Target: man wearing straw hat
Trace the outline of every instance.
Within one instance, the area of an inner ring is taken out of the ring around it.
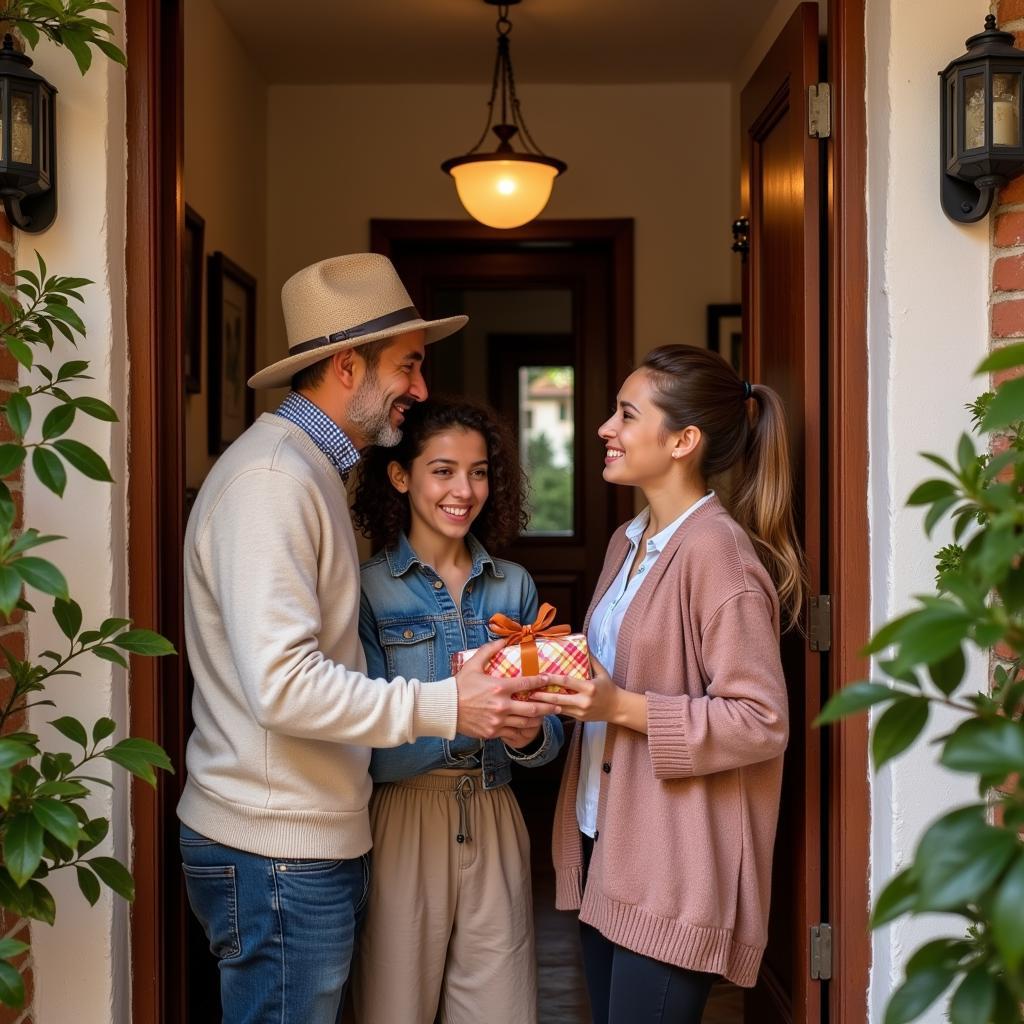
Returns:
[[[265,413],[219,458],[200,491],[188,522],[185,541],[186,641],[195,682],[193,731],[186,752],[188,776],[179,806],[181,848],[189,900],[219,961],[224,1022],[334,1024],[342,997],[369,872],[369,748],[400,745],[424,736],[518,737],[518,731],[549,710],[545,704],[512,702],[511,693],[532,681],[491,679],[481,669],[500,642],[484,648],[456,677],[424,687],[417,680],[368,678],[358,636],[359,563],[344,482],[364,447],[398,443],[405,410],[427,396],[421,369],[425,346],[462,328],[465,315],[427,322],[419,316],[389,260],[377,254],[356,254],[323,261],[294,274],[281,291],[290,355],[250,378],[252,388],[292,386],[276,414]]]

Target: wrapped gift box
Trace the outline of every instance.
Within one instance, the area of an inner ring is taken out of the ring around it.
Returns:
[[[586,679],[591,676],[588,643],[585,635],[578,633],[555,637],[537,637],[532,641],[536,644],[539,673]],[[487,665],[486,671],[490,676],[510,678],[524,675],[522,667],[522,644],[514,643],[500,650]],[[476,653],[475,649],[456,653],[452,658],[452,673],[457,673],[465,662]],[[566,693],[571,692],[555,683],[542,688],[551,693]],[[529,700],[533,691],[524,690],[514,695],[514,699]]]

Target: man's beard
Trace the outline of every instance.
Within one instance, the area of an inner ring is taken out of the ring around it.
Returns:
[[[351,423],[370,444],[382,447],[394,447],[402,440],[402,431],[390,423],[390,413],[393,402],[383,405],[386,396],[379,387],[377,376],[375,370],[369,370],[353,396],[348,409],[348,417]]]

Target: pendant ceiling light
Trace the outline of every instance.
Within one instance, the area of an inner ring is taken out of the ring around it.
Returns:
[[[534,142],[525,123],[516,91],[510,52],[509,36],[512,28],[508,15],[509,6],[520,1],[484,0],[499,9],[497,47],[487,119],[484,130],[475,146],[467,154],[446,160],[440,167],[454,178],[460,201],[474,219],[494,228],[514,228],[529,222],[540,214],[549,200],[555,178],[568,166],[562,161],[544,154]],[[494,151],[481,151],[491,130],[500,142]],[[495,109],[500,92],[500,110]],[[500,122],[493,122],[500,113]],[[521,148],[514,148],[513,141]]]

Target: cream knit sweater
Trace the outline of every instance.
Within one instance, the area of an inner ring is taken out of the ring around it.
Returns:
[[[201,834],[235,848],[270,857],[349,858],[363,854],[372,846],[368,818],[370,748],[405,744],[425,735],[453,738],[456,730],[457,697],[454,679],[425,686],[399,678],[391,682],[368,678],[358,634],[359,564],[345,489],[337,471],[302,429],[278,416],[265,413],[220,457],[200,491],[187,526],[184,552],[186,643],[195,685],[193,712],[195,723],[186,754],[188,776],[178,810],[180,820]]]

